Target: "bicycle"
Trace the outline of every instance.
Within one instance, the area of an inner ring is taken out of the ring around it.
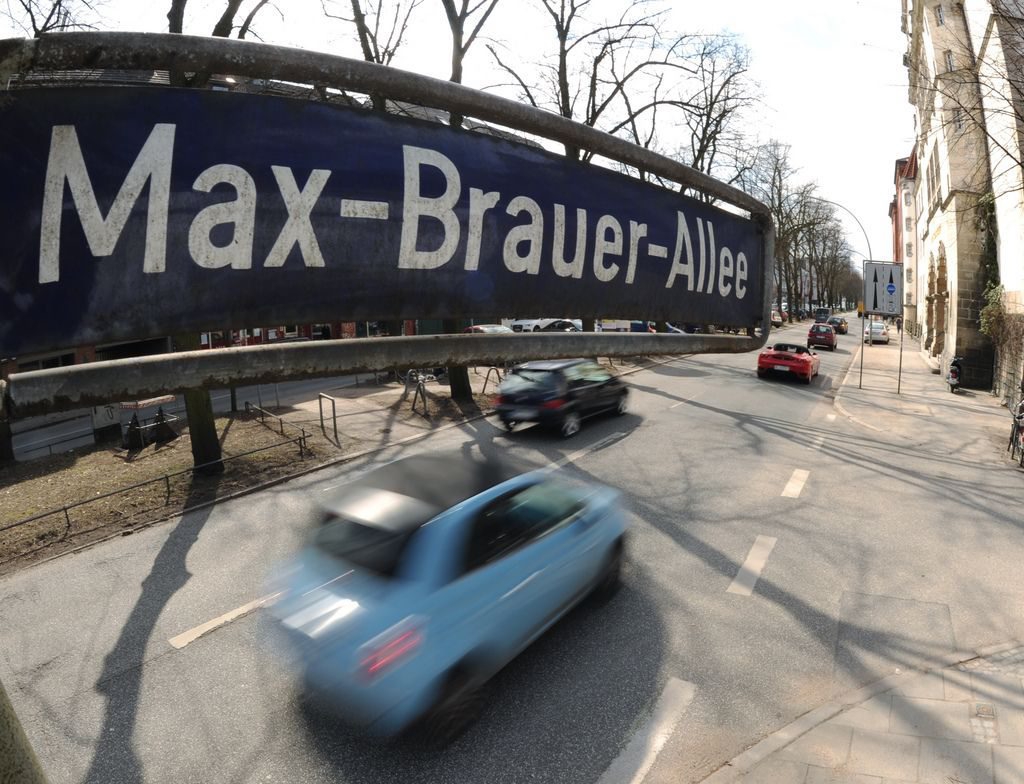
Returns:
[[[1012,418],[1011,431],[1007,451],[1009,451],[1011,456],[1011,461],[1017,458],[1019,466],[1024,467],[1024,396],[1012,411]]]

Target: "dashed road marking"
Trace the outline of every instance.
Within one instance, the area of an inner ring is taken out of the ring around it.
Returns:
[[[728,593],[746,596],[750,596],[771,553],[777,541],[775,537],[758,535],[745,561],[727,590]]]
[[[246,615],[275,600],[280,594],[274,593],[253,601],[169,639],[170,645],[177,649],[183,648],[200,637],[222,626]]]
[[[547,470],[552,471],[574,462],[580,458],[607,446],[617,441],[627,434],[624,432],[618,432],[610,435],[587,447],[572,452],[555,461],[548,463]]]
[[[693,698],[696,685],[671,676],[663,690],[647,723],[637,731],[627,746],[609,766],[599,780],[597,784],[641,784]]]
[[[792,476],[781,493],[781,497],[794,498],[799,497],[806,481],[809,476],[809,471],[801,469],[794,469]]]

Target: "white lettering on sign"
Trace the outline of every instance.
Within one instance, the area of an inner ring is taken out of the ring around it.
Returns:
[[[191,224],[189,232],[189,251],[194,261],[201,267],[210,268],[230,267],[234,269],[249,269],[252,265],[252,250],[255,225],[257,190],[252,177],[241,167],[225,164],[210,167],[201,173],[193,185],[194,190],[208,193],[218,184],[226,183],[233,187],[237,195],[236,200],[211,205],[201,209]],[[228,245],[219,247],[214,245],[210,238],[213,227],[226,224],[233,224],[232,240]]]
[[[111,256],[147,180],[149,184],[148,218],[143,265],[144,272],[156,273],[164,272],[166,255],[166,231],[168,218],[171,169],[175,128],[174,124],[156,124],[128,173],[106,217],[102,216],[87,170],[74,126],[53,126],[46,176],[41,221],[39,283],[57,282],[59,278],[61,224],[65,180],[68,184],[90,250],[95,257]]]
[[[716,279],[716,262],[714,228],[711,222],[697,218],[695,222],[698,238],[698,256],[694,257],[691,235],[684,213],[677,211],[677,237],[673,259],[665,288],[672,288],[677,276],[685,276],[688,290],[710,294],[714,291]],[[745,297],[748,273],[747,258],[743,252],[739,252],[734,259],[732,250],[723,245],[718,258],[717,288],[718,295],[724,298],[733,294],[739,301]]]
[[[403,185],[400,232],[396,262],[398,269],[431,271],[454,261],[468,271],[479,270],[483,255],[513,273],[537,276],[547,264],[557,278],[579,280],[591,274],[597,282],[634,285],[640,260],[671,260],[664,288],[673,289],[684,277],[686,291],[701,295],[745,299],[750,266],[745,254],[716,243],[716,228],[711,219],[688,216],[677,210],[674,248],[651,241],[649,223],[607,214],[596,214],[561,203],[542,204],[531,196],[470,187],[464,200],[462,176],[452,159],[433,149],[404,144],[402,148]],[[41,219],[39,283],[59,282],[65,183],[93,257],[112,256],[135,208],[141,201],[147,217],[142,267],[147,274],[166,271],[167,237],[176,125],[156,123],[130,167],[105,217],[102,213],[74,126],[53,126]],[[231,188],[234,198],[199,207],[188,226],[187,248],[194,264],[205,269],[252,269],[260,196],[253,173],[237,165],[222,163],[206,167],[192,182],[193,193],[209,194]],[[390,202],[342,198],[324,193],[333,172],[325,169],[312,169],[301,187],[291,167],[269,166],[286,216],[261,266],[280,269],[296,249],[304,267],[321,269],[327,265],[313,223],[314,211],[327,199],[333,200],[330,212],[320,209],[318,221],[328,213],[343,219],[389,221]],[[514,219],[511,229],[501,213]]]
[[[452,258],[460,238],[460,225],[454,210],[461,192],[461,180],[457,169],[449,159],[437,151],[405,145],[403,149],[404,155],[404,182],[403,217],[398,265],[399,269],[434,269],[444,265]],[[437,249],[430,251],[417,250],[417,243],[421,218],[431,218],[440,222],[444,231],[442,243]],[[421,194],[421,170],[422,166],[433,166],[445,177],[445,191],[440,197],[426,197]]]

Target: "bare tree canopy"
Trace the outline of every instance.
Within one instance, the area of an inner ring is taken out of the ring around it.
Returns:
[[[5,0],[5,8],[0,13],[9,20],[15,27],[24,31],[26,35],[37,38],[46,33],[96,29],[100,18],[99,8],[103,5],[103,0]]]
[[[614,134],[623,134],[639,145],[658,150],[670,144],[659,137],[674,137],[676,129],[684,127],[700,133],[692,154],[680,156],[706,165],[706,172],[724,147],[738,110],[750,102],[750,86],[745,80],[748,56],[744,48],[727,36],[673,32],[667,22],[667,8],[648,0],[633,0],[619,4],[616,16],[591,18],[592,0],[534,0],[554,32],[553,50],[538,63],[518,63],[494,46],[488,47],[497,65],[510,76],[523,101]],[[567,156],[588,161],[591,153],[567,147]]]
[[[224,0],[225,6],[223,11],[214,26],[210,34],[216,37],[230,37],[237,29],[237,37],[242,40],[250,34],[255,17],[263,8],[269,4],[269,0],[254,0],[240,25],[236,25],[236,20],[247,0]],[[168,31],[172,33],[182,33],[184,28],[185,13],[188,0],[172,0],[167,14],[168,24]]]
[[[411,15],[423,0],[395,0],[391,2],[384,0],[321,0],[323,11],[328,18],[340,20],[353,26],[364,60],[382,65],[390,65],[404,40],[409,27]],[[340,9],[346,6],[350,8],[351,16],[345,15]]]

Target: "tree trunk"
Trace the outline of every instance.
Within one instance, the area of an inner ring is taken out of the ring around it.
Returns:
[[[0,419],[0,464],[14,462],[13,441],[13,435],[10,421],[6,419]]]
[[[447,370],[450,388],[450,396],[455,402],[466,403],[472,402],[472,390],[469,377],[468,366],[449,366]],[[450,334],[458,333],[461,329],[461,321],[456,319],[444,319],[442,328],[444,332]]]
[[[206,474],[215,474],[223,472],[224,468],[220,443],[216,429],[214,416],[209,391],[202,389],[191,389],[185,391],[184,395],[194,466],[203,466],[199,471]],[[174,337],[176,351],[197,350],[200,345],[199,335],[195,334],[181,334]]]

